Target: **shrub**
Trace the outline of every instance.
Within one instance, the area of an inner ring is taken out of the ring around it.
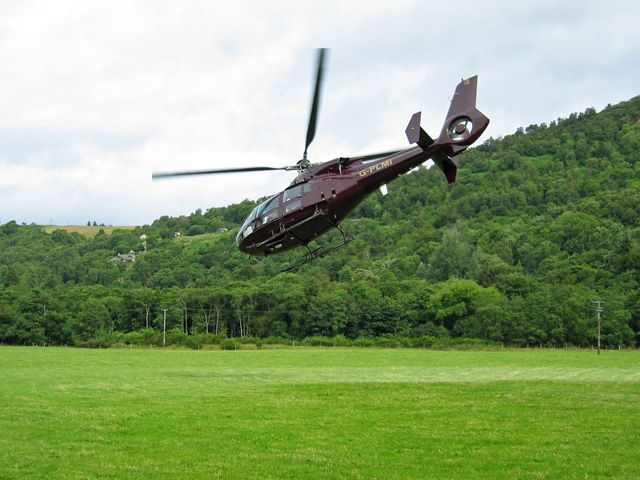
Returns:
[[[183,344],[187,347],[198,350],[202,348],[203,345],[207,343],[211,343],[211,336],[206,334],[198,334],[192,335],[186,337]]]
[[[115,343],[114,338],[112,332],[100,331],[93,337],[87,340],[78,346],[81,346],[89,348],[109,348]]]
[[[290,345],[291,341],[287,340],[282,337],[276,336],[269,336],[263,340],[264,344],[279,345]]]
[[[335,346],[339,346],[344,347],[351,346],[353,345],[353,341],[347,338],[343,335],[336,335],[333,339],[333,343]]]
[[[430,348],[434,346],[438,341],[436,337],[429,335],[425,335],[412,339],[412,344],[414,348]]]
[[[210,342],[215,345],[218,345],[227,338],[227,337],[226,333],[223,333],[219,334],[210,334]]]
[[[333,339],[325,336],[313,336],[307,337],[302,342],[308,346],[333,346],[334,344]]]
[[[370,347],[374,346],[374,338],[360,337],[358,338],[357,338],[353,341],[353,345],[357,347]]]
[[[241,345],[237,340],[231,338],[227,338],[220,343],[221,348],[224,350],[235,350],[240,349]]]
[[[375,339],[374,345],[379,347],[388,348],[396,348],[400,347],[400,343],[397,339],[393,338],[379,337]]]
[[[162,332],[159,332],[153,329],[149,328],[150,329],[144,329],[140,330],[140,338],[141,344],[146,345],[151,345],[162,346]]]
[[[131,345],[154,345],[161,346],[162,342],[162,334],[152,329],[142,329],[122,334],[118,339],[118,343],[121,343]]]
[[[166,336],[166,345],[184,345],[187,338],[187,334],[179,328],[175,328],[167,331]]]

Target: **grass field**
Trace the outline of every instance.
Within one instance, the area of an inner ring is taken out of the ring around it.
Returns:
[[[411,349],[300,349],[237,351],[88,350],[64,348],[0,347],[0,479],[46,478],[167,478],[238,479],[261,478],[359,479],[432,478],[640,478],[640,352],[636,352],[544,351],[448,352]]]
[[[175,241],[180,244],[187,245],[198,243],[203,243],[210,242],[214,240],[218,239],[222,236],[228,239],[235,239],[235,234],[238,232],[232,231],[225,232],[215,232],[195,235],[189,236],[186,235],[175,238]]]
[[[88,238],[92,238],[96,236],[101,229],[107,234],[111,234],[115,230],[131,230],[137,227],[133,226],[105,226],[71,225],[63,226],[49,225],[45,225],[44,229],[46,233],[51,233],[58,229],[64,230],[70,233],[78,233]]]

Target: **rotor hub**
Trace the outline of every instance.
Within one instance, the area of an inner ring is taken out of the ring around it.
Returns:
[[[306,170],[311,166],[311,162],[307,159],[305,154],[304,159],[299,160],[296,164],[297,169],[300,173]]]

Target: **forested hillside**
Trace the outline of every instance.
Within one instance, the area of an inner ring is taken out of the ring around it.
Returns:
[[[327,256],[292,273],[279,273],[298,259],[301,250],[263,259],[250,258],[236,251],[234,234],[255,203],[251,201],[176,218],[162,217],[150,225],[89,238],[59,230],[47,234],[42,226],[8,223],[0,227],[0,343],[96,344],[112,338],[151,336],[162,327],[164,307],[171,335],[182,339],[207,333],[239,337],[278,336],[295,339],[317,335],[355,337],[473,337],[515,345],[592,345],[595,334],[594,300],[604,300],[603,337],[605,346],[637,346],[640,340],[640,220],[640,96],[597,113],[593,109],[542,125],[532,125],[501,139],[491,139],[462,155],[457,184],[447,185],[438,169],[421,168],[389,185],[389,196],[370,196],[343,225],[357,239]],[[135,262],[112,258],[134,250]],[[339,239],[335,232],[319,239],[323,245]]]

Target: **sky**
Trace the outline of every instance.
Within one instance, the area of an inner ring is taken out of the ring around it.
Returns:
[[[287,186],[296,173],[283,171],[234,174],[151,181],[151,172],[221,168],[292,165],[301,158],[304,147],[314,73],[315,47],[329,47],[316,138],[308,150],[311,162],[406,147],[405,126],[414,112],[421,111],[423,128],[437,136],[457,82],[478,73],[478,107],[492,122],[480,141],[513,133],[518,127],[550,121],[590,107],[598,109],[640,95],[640,1],[555,0],[426,2],[418,0],[238,1],[57,1],[0,0],[0,223],[75,224],[144,225],[164,215],[176,216],[273,194]]]

